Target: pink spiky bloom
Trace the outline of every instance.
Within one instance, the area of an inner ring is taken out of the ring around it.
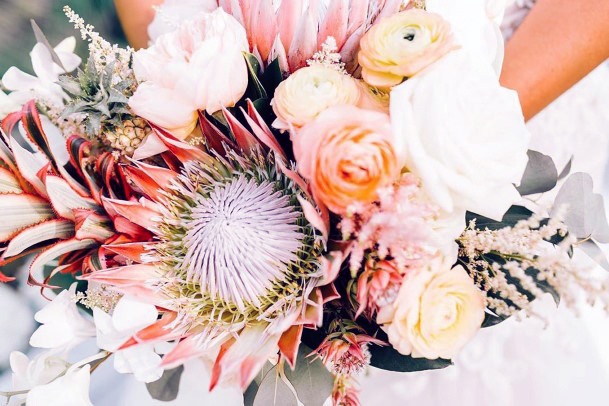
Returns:
[[[331,0],[325,4],[320,0],[283,0],[279,7],[274,7],[274,0],[219,0],[219,5],[243,24],[246,29],[251,49],[264,63],[269,63],[276,59],[284,71],[292,72],[305,66],[307,62],[319,49],[329,36],[333,36],[344,61],[355,61],[360,39],[367,29],[379,18],[398,12],[402,4],[402,0]],[[347,66],[352,70],[356,66]]]
[[[396,298],[403,279],[403,275],[393,261],[386,260],[376,261],[371,258],[366,263],[364,272],[360,275],[357,281],[357,299],[359,306],[356,317],[363,313],[370,317],[382,307],[392,303]]]
[[[332,369],[338,375],[355,375],[360,373],[369,365],[370,359],[370,353],[368,349],[368,344],[385,345],[382,341],[369,336],[365,334],[356,334],[353,332],[337,332],[329,334],[315,351],[315,352],[325,365]]]
[[[398,183],[390,187],[379,190],[379,201],[366,205],[357,204],[350,207],[348,215],[342,219],[340,226],[345,239],[354,241],[350,262],[351,270],[357,272],[361,267],[367,252],[371,252],[379,259],[391,258],[396,267],[402,272],[413,263],[425,258],[435,252],[434,234],[431,224],[437,214],[438,210],[435,206],[426,200],[416,178],[410,174],[405,174]]]
[[[340,375],[335,378],[332,395],[332,402],[333,406],[360,406],[361,404],[359,400],[359,389],[357,381],[354,377],[346,375]]]

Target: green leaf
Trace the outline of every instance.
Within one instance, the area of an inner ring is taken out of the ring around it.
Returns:
[[[253,54],[249,53],[244,53],[245,58],[248,70],[248,86],[244,97],[254,100],[268,97],[265,89],[259,78],[261,70],[260,64],[257,58]]]
[[[439,369],[442,369],[452,365],[452,361],[439,358],[435,360],[431,360],[423,358],[415,358],[401,354],[391,347],[383,347],[372,345],[370,351],[372,356],[371,361],[371,365],[378,368],[390,371],[403,372],[414,372]]]
[[[170,370],[165,371],[160,379],[154,382],[146,384],[147,390],[153,399],[161,401],[172,401],[176,399],[178,395],[180,384],[181,376],[184,370],[183,366]]]
[[[391,371],[402,372],[413,372],[438,369],[442,369],[452,365],[452,361],[439,358],[435,360],[431,360],[423,358],[415,358],[401,354],[390,346],[386,346],[370,345],[369,349],[371,354],[371,365],[377,368]],[[383,331],[378,331],[377,338],[384,341],[388,340],[387,336]]]
[[[499,316],[491,313],[487,311],[485,314],[485,318],[483,322],[481,327],[484,328],[491,327],[501,323],[509,318],[510,317],[503,316]]]
[[[472,220],[476,220],[476,229],[483,230],[487,228],[490,230],[498,230],[503,228],[515,226],[519,221],[528,219],[533,213],[532,211],[522,206],[515,205],[508,210],[501,221],[497,221],[474,213],[468,212],[466,214],[466,220],[468,224]]]
[[[529,150],[528,153],[529,160],[521,181],[517,189],[522,196],[525,196],[539,193],[543,193],[553,189],[556,185],[558,180],[558,175],[557,170],[552,158],[537,151]]]
[[[276,89],[279,85],[284,79],[281,70],[278,59],[275,59],[272,63],[268,65],[262,77],[262,82],[266,91],[270,98],[272,98]]]
[[[557,306],[560,304],[561,299],[560,295],[556,289],[545,280],[538,280],[537,275],[541,272],[534,268],[529,268],[524,272],[530,276],[534,279],[538,288],[547,293],[551,295],[553,299]],[[519,286],[519,289],[524,289]]]

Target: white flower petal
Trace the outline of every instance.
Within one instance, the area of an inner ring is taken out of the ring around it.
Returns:
[[[37,43],[32,50],[30,54],[32,62],[32,66],[37,77],[45,82],[54,82],[58,79],[53,70],[54,63],[51,54],[44,44],[41,43]]]
[[[157,321],[158,313],[154,305],[141,302],[128,297],[123,297],[118,303],[114,311],[112,319],[115,327],[118,331],[130,334],[150,325]]]
[[[40,79],[32,75],[26,73],[15,67],[10,67],[6,72],[2,78],[2,82],[5,88],[12,91],[19,90],[30,90],[40,86],[41,82]]]
[[[135,379],[142,382],[153,382],[159,379],[163,373],[163,369],[161,366],[161,357],[155,352],[153,344],[140,344],[115,353],[114,366],[117,372],[126,374],[130,373],[134,374]]]
[[[90,365],[74,371],[69,371],[64,375],[45,385],[35,387],[28,393],[27,397],[26,406],[93,406],[88,394],[90,381]]]

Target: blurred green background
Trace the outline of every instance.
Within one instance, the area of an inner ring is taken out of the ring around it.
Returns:
[[[125,40],[116,16],[112,0],[0,0],[0,77],[11,66],[16,66],[27,72],[32,72],[29,53],[36,42],[30,23],[30,19],[34,19],[42,29],[53,46],[63,39],[69,36],[76,36],[78,45],[77,52],[81,57],[86,58],[86,42],[79,39],[80,35],[68,21],[62,10],[65,5],[69,6],[84,18],[86,23],[94,25],[97,31],[110,42],[124,44]]]

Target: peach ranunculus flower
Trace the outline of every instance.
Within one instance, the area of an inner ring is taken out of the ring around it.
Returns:
[[[436,359],[438,358],[451,359],[469,342],[480,329],[485,316],[485,299],[483,294],[475,285],[472,279],[460,265],[451,269],[452,260],[438,255],[424,267],[418,270],[412,271],[405,276],[397,298],[392,304],[380,310],[377,320],[388,334],[389,341],[398,352],[418,358]]]
[[[335,213],[344,214],[350,205],[357,203],[369,203],[377,199],[377,189],[390,185],[397,179],[401,168],[396,150],[394,146],[389,118],[386,114],[374,111],[361,109],[354,106],[342,105],[329,108],[295,134],[292,135],[294,150],[300,173],[309,180],[314,194]]]
[[[314,119],[323,111],[332,106],[345,104],[356,105],[360,98],[360,89],[355,79],[347,74],[334,68],[320,64],[315,64],[296,71],[277,87],[272,104],[273,109],[277,117],[273,125],[276,129],[289,130],[290,125],[296,128],[303,126]]]
[[[440,15],[417,9],[411,9],[391,16],[374,25],[360,41],[360,51],[357,58],[362,68],[362,76],[368,84],[381,88],[388,88],[400,84],[403,80],[416,74],[439,59],[446,54],[457,47],[452,35],[449,23],[444,20]]]
[[[233,106],[245,93],[248,81],[247,67],[243,55],[249,48],[245,31],[235,18],[219,9],[211,13],[203,13],[185,22],[175,30],[159,37],[151,47],[134,53],[133,65],[135,74],[140,84],[128,103],[134,113],[170,131],[179,138],[185,138],[192,132],[197,123],[197,111],[202,109],[212,114],[224,107]]]

